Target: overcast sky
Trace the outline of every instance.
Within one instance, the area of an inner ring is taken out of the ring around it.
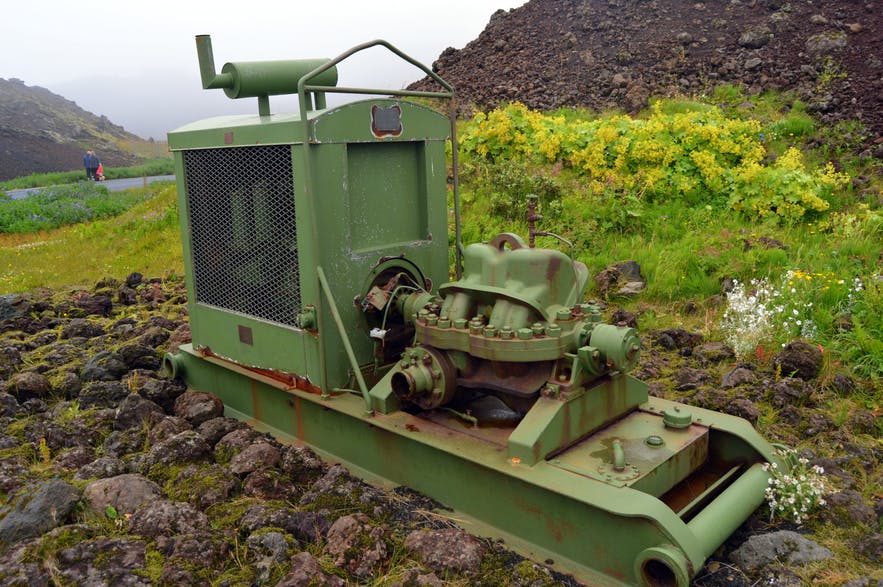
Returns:
[[[145,138],[164,139],[166,132],[182,124],[205,117],[236,112],[257,112],[256,99],[229,100],[221,90],[201,90],[194,40],[196,34],[211,34],[217,70],[226,62],[273,59],[331,58],[362,42],[382,38],[428,66],[449,46],[459,49],[478,36],[496,9],[510,9],[524,4],[526,0],[446,0],[429,2],[400,0],[359,1],[351,0],[302,1],[224,0],[124,0],[97,2],[90,0],[38,0],[5,6],[0,33],[0,77],[22,79],[26,84],[42,86],[73,101],[90,112],[106,115],[111,121]],[[401,88],[422,77],[422,73],[382,48],[374,48],[339,68],[339,86]],[[270,98],[273,111],[293,111],[296,99],[289,97]]]

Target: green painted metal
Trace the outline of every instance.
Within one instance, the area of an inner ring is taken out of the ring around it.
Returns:
[[[287,440],[305,442],[370,479],[410,486],[480,521],[469,530],[501,536],[530,556],[555,559],[557,567],[597,585],[687,585],[706,559],[761,501],[768,478],[759,464],[776,459],[772,449],[745,420],[648,396],[647,385],[626,373],[638,362],[641,341],[634,329],[603,324],[598,306],[582,303],[589,272],[569,254],[532,246],[536,235],[556,235],[534,228],[540,217],[531,207],[530,244],[507,232],[486,243],[461,247],[454,161],[456,278],[449,282],[445,142],[455,139],[452,117],[399,98],[416,95],[453,100],[453,89],[433,72],[382,40],[360,45],[329,61],[237,63],[216,73],[209,38],[197,39],[204,87],[259,99],[259,115],[213,118],[187,125],[168,134],[175,155],[193,342],[163,360],[167,373],[223,399],[227,412]],[[413,92],[335,87],[337,64],[359,51],[380,45],[437,80],[441,92]],[[299,112],[270,114],[268,95],[297,92]],[[324,95],[334,92],[390,95],[327,108]],[[232,300],[223,287],[228,285],[242,289]],[[262,173],[265,160],[276,173]]]
[[[714,514],[685,521],[655,495],[571,471],[560,465],[567,455],[529,465],[508,455],[503,444],[490,431],[474,430],[450,416],[430,420],[398,410],[388,415],[365,416],[362,399],[347,393],[328,398],[287,387],[275,380],[218,359],[202,357],[186,344],[174,358],[178,374],[184,376],[191,387],[217,394],[227,406],[227,412],[285,439],[306,442],[368,477],[413,487],[499,530],[506,537],[516,537],[524,552],[543,558],[554,552],[555,568],[575,574],[592,585],[625,585],[648,584],[637,569],[641,560],[682,560],[681,566],[666,566],[672,576],[691,578],[709,555],[760,502],[767,479],[759,465],[740,464],[745,472],[706,508]],[[697,415],[707,421],[722,441],[741,447],[738,452],[752,454],[758,446],[765,451],[754,458],[774,459],[766,443],[743,421],[732,416],[696,409]],[[655,397],[640,406],[642,414],[654,414],[661,427],[662,412],[675,404]],[[686,579],[659,584],[687,585]],[[667,555],[652,554],[662,548]]]

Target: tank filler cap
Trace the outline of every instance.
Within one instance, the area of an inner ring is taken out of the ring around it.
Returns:
[[[692,423],[693,416],[691,412],[678,406],[676,406],[663,412],[663,422],[666,427],[677,429],[683,429],[689,427]]]

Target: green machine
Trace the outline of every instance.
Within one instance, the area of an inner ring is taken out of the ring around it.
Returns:
[[[405,98],[426,97],[453,102],[453,88],[426,67],[382,40],[360,45],[333,59],[227,63],[216,73],[209,36],[196,38],[203,88],[223,89],[230,98],[258,98],[258,114],[210,118],[181,127],[168,135],[175,158],[193,342],[163,360],[166,372],[223,399],[227,413],[291,442],[305,442],[369,480],[411,486],[477,521],[469,530],[505,538],[513,548],[595,585],[686,586],[708,558],[762,501],[768,477],[760,465],[777,459],[771,447],[745,420],[648,396],[646,384],[627,374],[639,360],[640,340],[634,329],[602,323],[599,307],[584,300],[588,269],[560,250],[534,247],[536,215],[531,205],[529,239],[505,232],[486,243],[460,244],[454,118]],[[337,87],[337,64],[369,47],[381,47],[425,72],[440,85],[437,93]],[[270,112],[270,95],[297,95],[296,113]],[[454,211],[447,207],[446,143],[453,146]],[[359,94],[370,97],[338,106],[327,106],[326,93]],[[449,215],[453,215],[454,279],[449,274]]]

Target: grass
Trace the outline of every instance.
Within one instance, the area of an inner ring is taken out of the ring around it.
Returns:
[[[129,191],[111,195],[106,187],[98,183],[88,182],[80,182],[76,184],[40,188],[36,193],[18,200],[0,201],[0,233],[29,233],[118,215],[147,197],[144,192]]]
[[[144,200],[119,216],[66,227],[23,234],[0,234],[0,292],[7,293],[25,291],[41,287],[52,288],[83,284],[90,285],[107,276],[124,277],[135,270],[149,276],[183,275],[183,262],[178,223],[175,186],[166,184],[130,191],[135,196]]]

